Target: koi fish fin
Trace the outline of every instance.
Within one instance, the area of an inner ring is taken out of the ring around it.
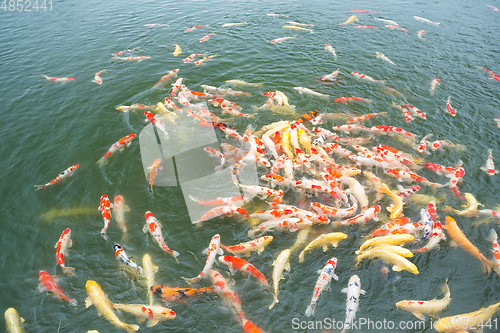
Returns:
[[[299,263],[300,263],[304,261],[304,257],[305,251],[304,249],[299,255]],[[321,272],[321,270],[317,271],[320,272]]]
[[[90,307],[92,304],[93,306],[93,304],[89,297],[88,296],[85,300],[85,304],[86,308]]]
[[[289,273],[290,271],[290,264],[287,262],[284,269],[288,271]]]
[[[336,280],[337,282],[339,279],[339,277],[334,273],[332,273],[332,278]]]
[[[220,246],[219,249],[217,253],[219,255],[224,255],[224,252],[222,248]]]
[[[362,289],[360,290],[360,294],[365,295],[366,293],[366,291]]]
[[[77,306],[77,302],[78,303],[76,299],[71,299],[69,302],[70,305],[73,306]]]
[[[22,317],[20,317],[21,324],[22,323],[26,322],[24,321],[26,320]]]
[[[398,272],[404,270],[400,267],[395,265],[392,267],[393,271],[394,271]]]
[[[348,288],[344,288],[340,291],[343,293],[347,293]]]
[[[416,316],[418,319],[423,320],[425,319],[424,315],[422,313],[418,312],[412,312],[412,314]]]
[[[137,325],[127,325],[125,329],[128,331],[126,332],[133,333],[139,330],[139,326]]]
[[[316,303],[311,303],[307,308],[305,312],[305,316],[309,317],[310,316],[314,313],[315,309],[315,307]]]
[[[451,240],[449,244],[454,247],[457,247],[458,245],[458,243],[456,241],[452,240]]]
[[[142,317],[138,317],[137,320],[139,323],[143,323],[146,319],[147,318]]]
[[[148,224],[145,224],[143,227],[142,231],[144,232],[142,233],[147,233],[148,231]]]
[[[62,267],[63,272],[69,275],[74,276],[75,276],[75,268],[73,267]]]
[[[149,319],[147,325],[147,327],[152,327],[156,325],[159,321],[158,319]]]
[[[44,188],[44,185],[34,185],[35,191],[42,190],[40,189]]]
[[[43,283],[40,282],[38,286],[38,290],[39,292],[43,292],[47,291],[47,290]]]
[[[326,244],[322,246],[322,248],[323,252],[327,251],[328,247],[328,244]],[[336,246],[332,244],[335,248]]]

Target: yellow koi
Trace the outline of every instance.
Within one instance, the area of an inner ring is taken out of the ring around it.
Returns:
[[[5,313],[5,320],[7,331],[9,333],[21,333],[25,332],[22,324],[25,321],[14,308],[8,308]]]
[[[294,30],[299,30],[308,31],[312,33],[314,32],[310,29],[297,26],[296,26],[285,25],[281,27]]]
[[[391,220],[396,218],[402,216],[403,206],[404,204],[402,198],[390,190],[388,186],[384,183],[380,188],[380,191],[389,195],[393,201],[394,202],[390,211],[390,216]]]
[[[355,252],[357,254],[364,249],[371,246],[386,245],[398,245],[413,241],[414,240],[414,236],[410,234],[395,234],[397,235],[392,235],[376,237],[369,239],[362,244],[359,251]]]
[[[304,148],[307,153],[307,154],[311,154],[311,149],[312,141],[311,139],[307,134],[304,129],[300,128],[297,131],[299,143]]]
[[[454,213],[460,216],[471,217],[475,216],[476,215],[478,206],[480,205],[475,198],[471,193],[464,193],[464,196],[467,202],[467,208],[464,210],[459,211],[459,210],[454,209],[449,206],[446,206],[446,211]]]
[[[175,44],[175,49],[173,53],[173,54],[176,58],[179,54],[181,54],[182,51],[180,46],[177,44]]]
[[[436,331],[441,332],[450,332],[464,333],[468,331],[462,327],[477,327],[477,323],[485,323],[489,322],[494,314],[499,310],[500,306],[500,302],[486,308],[482,308],[474,312],[458,315],[441,318],[438,322],[433,322],[433,327]]]
[[[393,265],[393,270],[396,271],[406,270],[414,274],[419,274],[417,267],[407,259],[393,252],[380,249],[376,247],[376,248],[370,250],[364,251],[360,254],[357,255],[356,260],[357,261],[356,266],[360,263],[362,259],[372,259],[377,258],[382,260],[388,264]]]
[[[396,305],[399,309],[405,310],[411,313],[421,320],[424,320],[424,314],[427,314],[436,319],[438,313],[445,309],[449,304],[451,300],[450,291],[446,281],[442,289],[446,293],[442,298],[438,300],[435,298],[429,301],[424,301],[404,300],[397,302]]]
[[[289,258],[291,253],[290,249],[286,249],[280,253],[276,259],[273,264],[274,267],[272,276],[273,280],[274,290],[274,299],[273,303],[269,307],[269,309],[272,309],[276,303],[279,303],[278,297],[279,287],[279,282],[282,278],[282,275],[284,270],[290,271]]]
[[[339,24],[339,26],[340,26],[351,23],[355,21],[359,21],[358,20],[356,15],[352,15],[351,17],[347,19],[348,20],[344,22]]]
[[[150,256],[146,253],[143,257],[143,273],[146,279],[146,284],[148,292],[148,296],[149,304],[152,305],[154,301],[153,291],[152,293],[151,288],[151,287],[155,285],[156,285],[155,280],[155,273],[158,269],[158,267],[153,264]]]
[[[321,246],[324,252],[328,249],[328,245],[332,245],[335,249],[337,247],[339,242],[348,237],[346,234],[341,232],[332,232],[334,233],[324,234],[318,237],[309,243],[299,255],[299,262],[303,262],[305,252],[309,251],[317,247]]]

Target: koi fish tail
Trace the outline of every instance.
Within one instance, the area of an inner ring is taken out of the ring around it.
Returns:
[[[128,332],[131,333],[133,333],[139,330],[139,326],[137,325],[126,324],[123,328]]]
[[[65,273],[69,275],[75,276],[75,269],[76,268],[72,267],[61,266],[64,273]]]
[[[72,306],[77,306],[77,300],[75,299],[71,299],[70,301],[69,299],[69,304]]]
[[[276,296],[273,302],[269,307],[269,310],[273,308],[277,302],[278,304],[279,302],[279,301]]]
[[[108,162],[108,157],[111,156],[111,152],[107,152],[101,159],[96,162],[96,164],[98,164],[101,168],[104,164],[105,166]]]
[[[44,185],[34,185],[35,191],[37,191],[42,189],[46,186]]]
[[[483,269],[485,273],[490,273],[493,266],[494,266],[489,260],[485,259],[481,259],[481,261],[483,265]]]
[[[101,233],[101,235],[106,241],[108,238],[106,234],[106,230],[107,232],[106,228],[103,228],[100,233]]]
[[[307,308],[305,312],[305,316],[309,317],[310,316],[313,314],[314,314],[316,303],[311,303]]]
[[[188,278],[182,277],[182,279],[184,279],[187,283],[192,284],[198,281],[199,279],[198,277],[192,278]]]

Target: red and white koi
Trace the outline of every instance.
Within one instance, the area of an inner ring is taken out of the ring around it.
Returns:
[[[380,83],[384,83],[386,82],[382,80],[376,80],[369,76],[365,75],[361,73],[355,72],[351,72],[351,76],[352,75],[360,79],[367,81]]]
[[[320,295],[323,291],[329,287],[332,278],[338,281],[338,276],[334,273],[337,263],[337,258],[334,257],[327,261],[327,262],[323,269],[319,271],[320,275],[316,281],[316,285],[314,289],[312,298],[304,314],[309,317],[314,313],[317,301]]]
[[[235,116],[247,118],[254,118],[254,115],[245,114],[236,110],[229,106],[224,104],[221,104],[222,112],[224,114],[229,114],[233,116]]]
[[[363,98],[354,96],[350,96],[352,97],[340,97],[334,100],[334,102],[338,103],[347,104],[358,102],[370,103],[371,101],[368,99]]]
[[[412,195],[419,191],[421,187],[419,185],[415,185],[411,187],[406,189],[404,188],[400,185],[398,185],[398,191],[400,191],[396,194],[404,201],[406,201]]]
[[[353,118],[348,119],[347,123],[360,122],[373,118],[374,116],[384,115],[388,112],[380,112],[378,113],[374,113],[368,114]]]
[[[439,84],[440,86],[440,79],[438,78],[436,78],[432,80],[430,84],[430,95],[433,96],[434,94],[435,89]]]
[[[378,212],[379,214],[381,210],[381,206],[377,205],[373,205],[362,213],[347,220],[337,222],[336,224],[339,225],[349,225],[354,224],[365,223],[371,220],[378,221],[378,216],[377,218]]]
[[[426,114],[424,113],[420,110],[414,106],[410,104],[404,104],[403,106],[407,108],[411,113],[414,116],[419,117],[423,119],[426,119]]]
[[[239,321],[245,322],[245,325],[252,327],[255,326],[252,322],[246,321],[244,313],[241,307],[241,302],[238,296],[238,294],[231,289],[231,285],[217,270],[211,269],[207,272],[210,278],[213,285],[220,290],[219,293],[223,301],[223,303],[233,311],[233,313]]]
[[[367,237],[377,237],[389,235],[390,230],[395,229],[404,225],[410,222],[410,219],[406,217],[399,217],[391,220],[380,227],[371,232],[369,236]]]
[[[201,59],[195,62],[195,66],[198,66],[203,64],[207,60],[215,58],[217,55],[215,54],[213,55],[212,55],[204,57]]]
[[[65,179],[73,175],[74,171],[79,167],[79,164],[75,164],[62,172],[55,178],[48,183],[47,183],[43,185],[34,185],[36,191],[53,185],[61,182]]]
[[[65,77],[59,78],[53,77],[49,77],[45,75],[42,75],[48,80],[54,82],[64,83],[70,81],[76,80],[75,78],[71,77]]]
[[[489,149],[488,152],[488,158],[485,167],[481,167],[481,170],[486,172],[488,175],[492,176],[500,172],[498,171],[496,171],[494,165],[492,153],[492,149]]]
[[[281,204],[281,200],[284,194],[282,190],[275,190],[267,187],[259,186],[247,185],[243,185],[239,184],[239,186],[243,191],[244,195],[248,198],[252,198],[256,196],[258,196],[264,199],[264,200],[270,197],[276,198],[279,204],[280,202]]]
[[[124,105],[116,107],[116,109],[123,112],[132,111],[147,111],[145,110],[155,111],[156,107],[156,105],[151,105],[149,106],[141,104],[132,104],[134,105],[126,106]]]
[[[107,71],[105,70],[101,70],[99,71],[95,74],[94,79],[92,82],[94,82],[100,85],[103,83],[102,79],[100,78],[100,74],[104,73]]]
[[[414,252],[422,252],[430,250],[436,247],[441,240],[446,240],[446,236],[443,230],[443,226],[442,225],[439,221],[435,221],[434,226],[432,230],[432,234],[430,235],[430,239],[428,243],[423,247],[415,250],[412,251]]]
[[[134,51],[135,50],[141,49],[139,47],[135,47],[137,48],[122,50],[124,51],[119,51],[112,54],[112,55],[116,56],[117,55],[123,54]]]
[[[175,318],[176,316],[175,312],[170,309],[164,307],[160,305],[153,305],[131,304],[121,304],[116,303],[112,304],[114,309],[124,311],[129,313],[137,317],[139,322],[148,319],[147,327],[153,327],[160,321],[170,320]]]
[[[400,181],[414,182],[414,181],[433,187],[431,188],[436,188],[443,187],[444,185],[436,183],[431,182],[425,178],[417,175],[413,173],[395,169],[387,169],[389,170],[385,170],[385,173],[391,176],[396,178]]]
[[[258,234],[262,234],[271,231],[285,231],[287,230],[293,232],[305,228],[309,227],[313,224],[312,220],[293,217],[288,218],[273,220],[269,220],[262,223],[256,228],[248,231],[249,238]]]
[[[247,215],[247,211],[245,209],[234,206],[222,205],[211,209],[209,211],[202,215],[200,219],[192,222],[194,224],[201,225],[204,221],[221,216],[228,216],[236,214]]]
[[[197,282],[203,278],[208,272],[212,267],[215,261],[217,255],[224,255],[222,248],[220,246],[220,236],[221,235],[217,234],[212,237],[208,249],[208,253],[206,261],[205,266],[198,276],[189,279],[187,278],[183,278],[186,282],[191,283]]]
[[[115,56],[114,55],[115,59],[127,61],[135,61],[140,62],[144,60],[151,59],[151,57],[149,56],[139,56],[125,57],[121,57]]]
[[[141,267],[131,260],[121,245],[120,245],[116,243],[114,244],[113,245],[113,249],[115,253],[116,258],[119,262],[124,264],[134,269],[138,270],[141,275],[143,271],[142,267]]]
[[[276,205],[277,208],[285,209],[286,210],[290,210],[293,212],[291,216],[310,220],[314,223],[317,224],[327,224],[330,222],[328,218],[324,215],[315,213],[311,211],[302,209],[291,205]]]
[[[427,150],[427,139],[433,135],[434,134],[429,134],[425,136],[424,137],[421,141],[416,149],[420,154],[424,154],[423,153],[429,154],[429,152]]]
[[[361,289],[361,283],[359,277],[356,275],[354,275],[349,279],[348,286],[340,291],[347,294],[346,311],[346,317],[343,329],[341,333],[343,333],[351,328],[355,319],[357,310],[359,306],[359,298],[360,294],[365,295],[366,291]]]
[[[259,254],[263,252],[268,244],[273,240],[273,236],[262,236],[264,237],[257,238],[247,242],[231,246],[220,245],[223,250],[231,253],[235,255],[250,255],[250,253],[255,251]]]
[[[166,126],[164,122],[162,121],[152,113],[148,111],[145,111],[144,114],[146,117],[146,122],[150,122],[155,125],[156,128],[164,133],[167,138],[169,136],[166,130]]]
[[[113,209],[113,217],[122,231],[125,237],[127,230],[125,223],[125,213],[130,211],[130,209],[126,204],[124,199],[122,195],[118,195],[114,198]]]
[[[312,209],[318,213],[326,216],[339,219],[353,216],[358,210],[358,202],[352,194],[349,194],[349,197],[353,204],[351,207],[343,209],[332,207],[326,205],[318,202],[313,202],[310,204]]]
[[[493,265],[492,269],[493,268],[500,276],[500,249],[498,241],[498,239],[496,231],[492,228],[489,233],[488,238],[487,236],[487,241],[488,241],[492,243],[493,261],[492,259]]]
[[[110,147],[107,152],[96,164],[99,164],[100,166],[105,165],[108,161],[109,157],[115,152],[124,150],[125,148],[130,146],[132,142],[137,135],[135,134],[129,134],[119,140]]]
[[[187,63],[193,61],[195,57],[203,56],[206,54],[204,53],[195,53],[191,54],[182,61],[185,63]]]
[[[319,79],[319,80],[327,82],[335,82],[336,80],[336,78],[339,73],[339,69],[336,70],[330,74],[324,76]]]
[[[70,305],[75,306],[77,305],[77,301],[75,299],[71,299],[67,297],[57,285],[53,277],[48,273],[46,271],[40,270],[39,273],[39,281],[40,279],[39,289],[40,291],[45,290],[51,292],[53,292],[57,297],[66,301],[70,304]]]
[[[216,171],[219,171],[223,169],[225,162],[226,162],[225,157],[221,152],[213,148],[209,147],[205,147],[204,150],[211,155],[220,159],[221,162],[220,165],[215,168]]]
[[[393,126],[389,126],[382,125],[378,126],[374,126],[369,129],[369,132],[379,135],[385,134],[391,136],[399,136],[404,139],[410,140],[412,142],[416,139],[417,135],[400,128]]]
[[[416,222],[412,223],[407,223],[403,225],[395,227],[389,230],[388,235],[409,234],[414,234],[419,232],[424,228],[424,224],[419,222]]]
[[[407,30],[401,27],[394,25],[386,25],[384,26],[392,29],[398,29],[402,31],[407,32]]]
[[[337,57],[337,56],[334,48],[329,44],[325,44],[325,50],[326,50],[334,55],[336,61]]]
[[[356,25],[358,26],[354,26],[354,28],[369,29],[377,29],[378,31],[378,27],[373,26],[361,25]]]
[[[203,42],[207,40],[213,35],[215,34],[211,33],[203,37],[198,41]]]
[[[205,27],[208,25],[196,25],[196,26],[186,29],[185,32],[188,32],[201,27]]]
[[[422,40],[426,40],[424,39],[426,38],[422,37],[425,33],[425,30],[421,30],[417,33],[418,37]]]
[[[227,265],[233,275],[236,271],[240,271],[247,275],[253,276],[257,281],[263,285],[268,286],[268,282],[265,276],[254,266],[242,258],[225,255],[218,258],[221,263]]]
[[[55,246],[56,250],[56,258],[57,262],[61,267],[64,273],[71,275],[76,275],[74,274],[75,268],[73,267],[65,267],[65,257],[67,254],[68,249],[72,246],[71,234],[71,230],[72,229],[68,228],[64,230]]]
[[[408,122],[412,121],[414,119],[409,110],[399,105],[397,105],[394,101],[391,106],[395,108],[396,108],[400,109],[403,113],[405,117],[405,121]]]
[[[143,228],[143,232],[145,233],[149,232],[153,237],[160,247],[163,250],[171,255],[175,258],[180,254],[176,251],[172,250],[166,244],[162,234],[161,226],[159,222],[155,217],[152,212],[148,211],[145,214],[146,223]]]
[[[153,187],[155,179],[163,168],[163,166],[161,166],[161,161],[158,157],[158,159],[156,159],[150,167],[148,167],[149,172],[148,175],[148,180],[151,190],[152,193],[153,191]]]
[[[101,231],[101,236],[105,239],[107,239],[106,233],[110,223],[111,217],[111,209],[113,206],[110,202],[109,197],[105,194],[103,194],[100,199],[100,202],[99,211],[101,211],[104,223],[104,227]]]
[[[456,116],[456,111],[451,105],[451,96],[449,96],[446,102],[446,108],[445,112],[446,112],[452,116]]]
[[[491,8],[496,12],[500,11],[499,10],[499,9],[491,5],[485,5]]]
[[[175,69],[168,72],[168,73],[161,77],[160,81],[156,84],[155,84],[153,88],[155,88],[163,86],[164,83],[170,79],[177,76],[177,74],[179,71],[179,69]]]
[[[487,69],[482,67],[477,67],[480,69],[484,70],[490,74],[492,79],[497,80],[495,81],[500,81],[500,77],[496,74],[490,70]]]

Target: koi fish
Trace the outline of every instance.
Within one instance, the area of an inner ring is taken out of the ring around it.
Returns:
[[[162,301],[168,303],[179,301],[186,301],[190,298],[201,295],[215,293],[220,291],[220,287],[216,286],[205,287],[201,288],[189,288],[171,287],[160,285],[156,285],[151,287],[151,291],[162,297]]]
[[[139,47],[135,47],[137,48],[122,50],[124,51],[119,51],[112,54],[113,55],[126,54],[124,53],[132,52],[132,51],[140,49]]]
[[[116,243],[114,244],[113,245],[113,249],[115,253],[116,258],[119,262],[124,264],[134,269],[138,270],[141,275],[143,272],[143,270],[141,266],[137,265],[136,263],[131,260],[121,245],[120,245]]]
[[[192,54],[191,54],[182,61],[185,63],[190,62],[194,60],[194,58],[199,56],[203,56],[206,54],[204,53],[194,53]]]
[[[354,26],[354,28],[371,29],[377,29],[379,28],[374,26],[360,25],[356,25],[358,26]]]
[[[158,269],[158,267],[154,265],[149,254],[146,253],[143,257],[142,263],[144,268],[143,271],[143,276],[145,277],[149,303],[149,305],[153,305],[154,301],[154,296],[152,292],[152,286],[156,284],[155,281],[155,273]]]
[[[361,102],[370,103],[370,100],[363,98],[353,96],[351,97],[340,97],[334,100],[335,101],[333,102],[346,104],[354,102]]]
[[[445,292],[444,297],[438,300],[435,298],[429,301],[415,301],[403,300],[396,303],[397,307],[403,310],[405,310],[411,313],[421,320],[424,320],[424,314],[427,314],[434,318],[437,318],[437,314],[442,311],[448,306],[451,301],[450,290],[446,281],[444,286],[441,289]]]
[[[59,78],[53,77],[49,77],[45,75],[41,75],[43,76],[48,80],[53,82],[57,82],[64,83],[70,81],[76,80],[75,78],[71,77],[65,77]]]
[[[329,44],[325,44],[325,50],[326,50],[334,55],[336,61],[337,57],[337,56],[334,48]]]
[[[143,26],[152,27],[161,27],[159,26],[169,27],[169,25],[167,24],[161,24],[158,23],[154,24],[146,24]]]
[[[205,27],[208,25],[196,25],[196,26],[186,29],[185,32],[188,32],[201,27]]]
[[[493,260],[494,266],[492,267],[496,273],[500,275],[500,250],[498,242],[498,239],[496,231],[492,228],[489,233],[488,237],[485,239],[492,244]]]
[[[491,261],[487,259],[480,253],[479,249],[472,244],[462,232],[453,218],[448,215],[445,220],[445,227],[450,237],[461,247],[466,251],[472,255],[479,259],[483,266],[483,270],[488,273],[490,272],[494,265]]]
[[[382,84],[386,82],[384,80],[380,81],[381,80],[376,80],[369,76],[356,72],[351,72],[351,76],[352,75],[360,79],[367,81],[376,82]]]
[[[484,70],[490,74],[492,79],[497,80],[495,81],[500,81],[500,77],[496,74],[490,70],[487,69],[482,67],[477,67],[480,69]]]
[[[281,27],[284,28],[295,30],[299,30],[306,31],[313,33],[313,30],[310,29],[297,26],[296,26],[285,25]]]
[[[162,86],[165,82],[174,77],[176,77],[179,70],[180,69],[175,69],[168,72],[168,73],[161,77],[160,81],[156,84],[155,84],[153,88],[157,88]]]
[[[114,198],[113,209],[113,217],[122,231],[124,235],[124,239],[125,238],[127,231],[127,229],[125,223],[125,213],[129,212],[130,208],[126,205],[125,201],[122,195],[118,195]]]
[[[212,35],[215,35],[212,33],[209,34],[203,37],[199,40],[200,42],[200,43],[205,41],[209,39]]]
[[[107,152],[96,164],[98,164],[102,166],[108,163],[109,158],[114,152],[118,151],[122,151],[127,147],[129,147],[137,135],[135,134],[129,134],[116,142],[109,148]]]
[[[34,185],[36,191],[53,185],[61,182],[65,179],[73,175],[74,171],[79,167],[79,164],[75,164],[59,174],[56,178],[50,181],[50,182],[43,185]]]
[[[245,274],[252,276],[261,284],[267,286],[268,282],[264,275],[256,268],[251,264],[243,259],[236,257],[224,255],[218,258],[221,263],[226,265],[230,269],[231,273],[235,273],[235,271],[240,271]]]
[[[377,216],[378,214],[381,210],[381,206],[377,205],[373,205],[360,214],[349,219],[344,221],[340,221],[336,223],[339,225],[347,225],[367,222],[371,220],[378,221],[378,217]]]
[[[315,25],[311,24],[308,24],[300,23],[292,21],[288,21],[285,23],[299,26],[305,26],[312,27]]]
[[[163,168],[163,166],[161,166],[161,161],[158,157],[158,159],[156,159],[150,167],[148,167],[149,172],[148,175],[148,180],[151,190],[151,192],[153,192],[153,188],[154,182],[155,179]]]
[[[64,230],[55,246],[56,250],[56,258],[57,262],[61,267],[64,273],[75,276],[74,270],[75,272],[75,267],[65,267],[65,258],[67,254],[68,250],[72,245],[71,234],[71,230],[72,229],[68,228]]]
[[[430,20],[420,17],[416,16],[413,16],[413,18],[419,21],[427,23],[433,24],[437,26],[441,23],[439,23],[430,21]]]
[[[409,234],[398,234],[396,235],[391,235],[376,237],[369,239],[363,243],[360,247],[359,251],[354,252],[357,254],[364,249],[370,247],[374,246],[387,245],[400,245],[414,240],[414,236]]]
[[[393,65],[395,66],[397,65],[388,58],[388,57],[383,54],[379,52],[374,52],[376,53],[376,57],[388,62]]]
[[[440,79],[438,78],[436,78],[432,80],[430,84],[430,96],[433,96],[434,95],[434,91],[437,86],[440,85]]]
[[[114,309],[121,310],[129,313],[139,318],[140,323],[141,321],[148,319],[147,327],[153,327],[160,321],[170,320],[175,318],[176,316],[175,312],[170,309],[164,307],[159,305],[152,305],[148,306],[139,304],[119,304],[116,303],[112,304]]]
[[[392,230],[406,224],[410,222],[409,218],[405,217],[400,217],[395,219],[391,220],[380,227],[371,232],[369,236],[367,237],[372,237],[385,236],[389,234],[390,230]]]
[[[492,154],[492,149],[489,149],[488,152],[489,155],[485,167],[481,167],[481,170],[486,172],[488,175],[492,176],[498,173],[500,171],[496,171],[494,165]]]
[[[175,258],[180,254],[177,251],[171,250],[166,244],[163,237],[160,224],[159,222],[151,212],[147,211],[145,215],[146,223],[143,228],[143,232],[147,234],[148,230],[158,244],[163,250],[171,255]]]
[[[414,106],[410,104],[404,104],[403,106],[407,108],[412,114],[413,115],[421,118],[426,119],[426,114],[424,113],[420,110]]]
[[[451,105],[451,96],[449,96],[446,102],[446,109],[445,111],[452,116],[456,116],[456,111]]]
[[[204,57],[201,59],[195,62],[195,66],[198,66],[202,64],[207,60],[215,58],[217,55],[215,54],[213,55],[212,55]]]
[[[175,45],[175,49],[173,53],[173,56],[177,57],[180,53],[181,55],[182,50],[180,46],[177,44],[173,44]]]
[[[9,308],[5,311],[4,318],[5,316],[5,321],[7,333],[24,333],[25,331],[23,328],[23,324],[25,321],[14,308]]]
[[[392,29],[398,29],[402,31],[407,32],[407,30],[401,27],[394,25],[386,25],[384,26]]]
[[[302,87],[293,87],[293,89],[297,91],[301,94],[311,95],[312,96],[319,97],[327,99],[330,96],[316,92],[308,88]]]
[[[336,82],[336,77],[339,73],[339,69],[338,69],[330,74],[324,76],[319,79],[320,81],[331,82]]]
[[[198,276],[189,279],[187,278],[182,278],[187,282],[191,284],[198,281],[202,279],[212,267],[217,255],[223,255],[223,251],[220,245],[220,235],[216,233],[212,238],[209,245],[207,258],[206,261],[205,266]]]
[[[127,61],[135,61],[140,62],[144,60],[151,59],[151,57],[147,56],[139,56],[125,57],[121,57],[115,56],[114,55],[115,59]]]
[[[317,273],[321,273],[316,282],[316,285],[313,292],[313,296],[304,314],[308,317],[314,313],[317,301],[322,291],[328,288],[330,284],[332,278],[338,281],[338,276],[334,273],[337,263],[337,258],[334,257],[328,260],[324,268]]]
[[[491,5],[485,5],[491,8],[496,12],[500,11],[499,10],[499,9]]]
[[[351,23],[355,21],[359,21],[358,20],[356,15],[352,15],[352,16],[348,18],[345,22],[339,24],[339,27],[343,25],[345,25]]]
[[[167,139],[169,136],[166,130],[166,126],[165,123],[158,118],[152,113],[148,111],[144,111],[144,115],[146,116],[146,122],[150,122],[155,125],[156,128],[164,134]]]
[[[92,82],[94,82],[100,85],[103,83],[102,79],[100,78],[100,74],[104,73],[107,71],[105,70],[101,70],[99,71],[95,74],[94,79]]]
[[[380,191],[384,193],[385,193],[390,196],[394,203],[393,202],[392,208],[390,211],[390,217],[392,220],[398,218],[401,214],[402,216],[403,206],[403,202],[402,198],[390,190],[388,186],[385,183],[381,185]]]
[[[101,211],[104,223],[104,227],[101,231],[101,235],[104,239],[108,240],[107,239],[106,233],[110,223],[111,217],[111,209],[113,206],[110,202],[109,197],[105,194],[103,194],[100,199],[100,202],[99,211]]]
[[[366,258],[371,259],[375,258],[380,259],[386,263],[393,265],[393,271],[399,271],[406,270],[415,275],[420,274],[416,266],[404,257],[392,251],[383,248],[375,247],[375,248],[364,251],[357,255],[356,260],[357,263],[356,266],[361,262],[361,260]]]
[[[243,25],[247,24],[249,22],[238,22],[236,23],[227,23],[222,26],[223,27],[232,27],[236,26]]]
[[[304,254],[308,251],[321,246],[324,252],[328,249],[328,245],[332,245],[335,249],[337,247],[339,242],[348,237],[346,234],[339,232],[334,232],[327,234],[323,234],[312,241],[305,247],[299,255],[299,262],[303,262],[304,258]]]
[[[439,332],[465,332],[462,327],[472,328],[476,323],[486,323],[491,322],[492,317],[500,308],[500,302],[485,308],[484,307],[479,310],[469,313],[446,317],[442,318],[438,321],[433,323],[432,325],[435,330]],[[459,327],[457,329],[457,323],[460,323]]]
[[[421,30],[417,33],[418,37],[422,40],[426,40],[424,39],[426,38],[422,37],[425,33],[425,30]]]
[[[255,239],[251,240],[251,241],[235,245],[229,246],[220,245],[223,250],[231,253],[235,255],[249,255],[255,251],[259,254],[263,252],[268,244],[273,240],[273,236],[266,236]]]
[[[286,249],[281,252],[276,259],[273,264],[274,267],[272,276],[273,280],[274,292],[274,298],[273,302],[269,307],[269,309],[272,309],[276,303],[279,303],[278,297],[279,287],[279,282],[282,278],[283,271],[285,270],[290,271],[289,258],[291,253],[290,249]]]
[[[476,215],[479,204],[474,196],[470,193],[466,193],[465,192],[464,197],[467,202],[467,208],[461,211],[451,208],[450,206],[446,206],[446,210],[456,214],[460,216],[471,217],[475,216]]]
[[[415,252],[421,252],[430,250],[436,247],[441,240],[446,240],[446,236],[444,232],[443,233],[443,228],[442,224],[438,221],[436,221],[433,228],[432,233],[430,236],[429,242],[423,247],[412,251]]]
[[[261,87],[262,85],[262,83],[249,83],[245,81],[241,80],[226,80],[225,82],[230,84],[234,86],[244,86],[257,87]],[[237,104],[230,102],[234,105],[236,105]]]
[[[98,311],[99,314],[103,316],[112,324],[117,327],[125,330],[129,333],[132,333],[138,331],[139,327],[138,325],[131,325],[124,322],[119,319],[113,310],[113,305],[109,299],[105,295],[101,287],[97,282],[90,280],[86,281],[86,289],[88,297],[85,301],[86,307],[94,305]]]
[[[66,301],[70,304],[70,305],[75,306],[77,305],[77,301],[75,299],[71,299],[67,297],[57,285],[52,276],[51,276],[45,271],[41,270],[40,272],[39,270],[39,281],[40,279],[39,290],[41,291],[45,290],[48,291],[52,291],[57,297]]]
[[[245,209],[238,207],[234,206],[223,205],[213,208],[204,214],[199,220],[191,222],[194,224],[196,224],[200,227],[201,223],[210,219],[221,216],[227,216],[231,215],[236,214],[246,215],[247,213]]]
[[[280,43],[296,38],[296,36],[291,36],[293,37],[284,37],[275,39],[270,42],[271,43]]]
[[[366,291],[361,289],[361,283],[359,277],[356,275],[354,275],[349,279],[348,286],[340,291],[347,294],[346,309],[346,317],[343,329],[341,333],[343,333],[349,329],[353,323],[355,319],[357,310],[359,306],[359,298],[360,294],[366,295]]]

